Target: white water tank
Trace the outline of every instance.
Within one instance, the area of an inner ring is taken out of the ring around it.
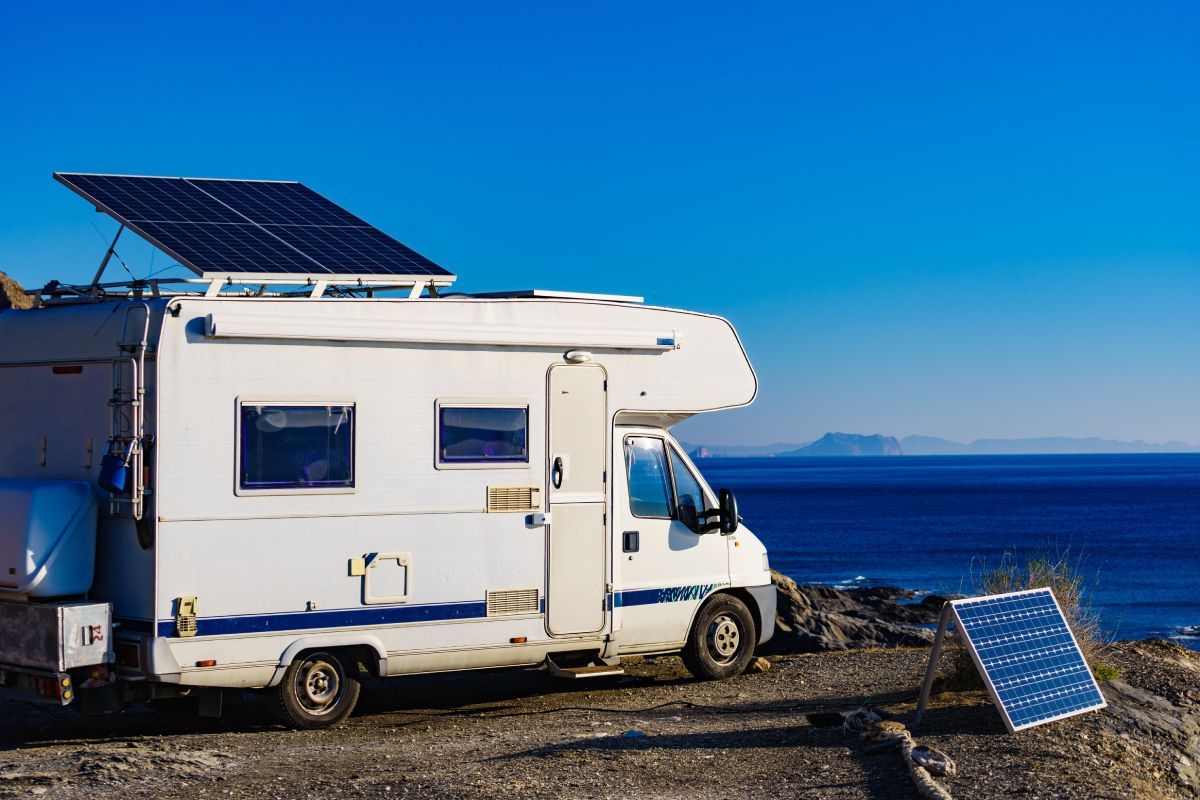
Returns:
[[[97,503],[93,484],[82,481],[16,478],[0,478],[0,592],[10,592],[35,597],[59,597],[83,594],[90,590],[93,580],[96,543]]]

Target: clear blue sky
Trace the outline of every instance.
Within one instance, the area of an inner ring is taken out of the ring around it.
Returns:
[[[268,10],[249,4],[117,4],[8,7],[0,35],[0,266],[25,283],[90,279],[113,224],[49,178],[53,170],[301,179],[459,274],[463,290],[536,287],[642,294],[651,302],[721,313],[738,325],[763,385],[755,407],[689,421],[680,432],[690,439],[722,443],[809,439],[829,430],[952,437],[1070,435],[1200,441],[1200,16],[1194,4],[998,4],[991,10],[957,4],[788,4],[742,8],[721,4],[283,4]],[[150,271],[150,250],[129,243],[121,254],[137,274]]]

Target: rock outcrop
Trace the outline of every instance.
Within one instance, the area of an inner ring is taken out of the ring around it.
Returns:
[[[900,444],[896,438],[879,434],[867,435],[835,432],[826,434],[818,440],[796,450],[780,453],[779,457],[840,456],[898,456],[903,454]]]
[[[0,309],[14,308],[19,309],[26,309],[33,306],[33,298],[25,294],[20,284],[4,273],[0,271]]]
[[[924,646],[933,641],[933,631],[916,625],[936,622],[945,598],[931,596],[918,603],[900,603],[907,593],[893,586],[842,590],[824,586],[800,585],[785,575],[772,570],[772,578],[777,590],[776,633],[764,649],[768,653],[818,652],[854,648]]]

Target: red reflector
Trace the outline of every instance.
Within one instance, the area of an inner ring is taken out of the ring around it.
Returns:
[[[81,374],[83,367],[80,365],[70,365],[68,366],[53,366],[52,369],[53,374]]]
[[[510,643],[526,643],[528,638],[523,636],[521,637],[514,637],[510,639]]]

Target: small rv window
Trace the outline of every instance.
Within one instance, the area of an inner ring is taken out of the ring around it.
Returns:
[[[528,449],[528,407],[447,406],[439,406],[439,444],[438,461],[443,464],[527,463],[529,458]]]
[[[354,405],[300,406],[243,404],[241,408],[241,454],[240,485],[242,489],[353,488]]]
[[[672,514],[670,479],[663,440],[655,437],[631,436],[625,440],[625,454],[628,476],[630,509],[636,517],[670,518]]]

